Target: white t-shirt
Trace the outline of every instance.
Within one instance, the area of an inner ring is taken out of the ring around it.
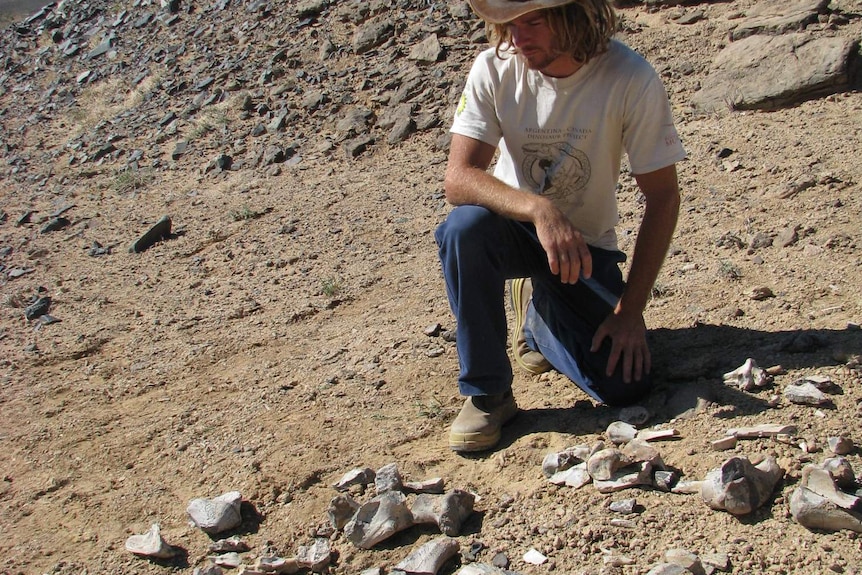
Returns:
[[[660,79],[650,64],[634,51],[618,41],[612,39],[608,51],[597,56],[570,77],[553,78],[528,68],[520,57],[504,54],[504,59],[498,58],[493,47],[481,53],[473,65],[456,112],[451,132],[474,138],[501,149],[493,174],[511,186],[548,196],[583,234],[590,245],[612,250],[617,249],[615,226],[619,219],[615,194],[623,151],[627,153],[633,174],[643,174],[674,164],[686,156],[674,125],[666,92]]]

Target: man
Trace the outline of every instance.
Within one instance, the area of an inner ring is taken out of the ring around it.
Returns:
[[[513,375],[506,350],[505,281],[530,277],[533,291],[530,299],[528,282],[513,281],[518,346],[515,357],[535,373],[553,366],[598,401],[612,405],[632,404],[650,389],[650,358],[643,312],[672,237],[680,205],[675,163],[686,157],[673,123],[666,92],[653,68],[632,50],[612,38],[618,22],[608,0],[469,0],[473,9],[487,24],[492,47],[478,56],[471,70],[455,116],[445,182],[446,200],[456,206],[435,232],[450,304],[457,321],[457,345],[460,363],[459,390],[467,398],[449,433],[450,448],[460,452],[489,450],[498,443],[502,426],[518,413],[511,387]],[[618,248],[614,228],[618,220],[615,194],[623,151],[627,154],[633,175],[646,202],[626,283],[618,266],[627,258]],[[492,175],[486,171],[498,150],[499,155]]]

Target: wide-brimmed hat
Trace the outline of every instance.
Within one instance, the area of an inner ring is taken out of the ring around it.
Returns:
[[[475,12],[484,20],[491,23],[500,24],[509,22],[529,12],[537,10],[552,8],[571,3],[576,0],[469,0],[469,2]]]

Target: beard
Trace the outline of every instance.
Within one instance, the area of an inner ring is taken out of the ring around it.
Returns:
[[[519,54],[526,64],[528,68],[541,72],[562,56],[564,55],[560,50],[554,49],[549,50],[537,49],[528,49],[526,50],[519,50]]]

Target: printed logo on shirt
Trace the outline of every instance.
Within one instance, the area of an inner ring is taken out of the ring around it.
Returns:
[[[583,206],[583,194],[591,175],[591,167],[588,156],[565,141],[552,143],[530,143],[523,146],[522,172],[529,185],[541,195],[546,196],[562,209],[567,208],[571,209]]]
[[[467,103],[467,97],[466,92],[463,92],[459,101],[459,103],[456,109],[456,116],[460,116],[466,107]]]

